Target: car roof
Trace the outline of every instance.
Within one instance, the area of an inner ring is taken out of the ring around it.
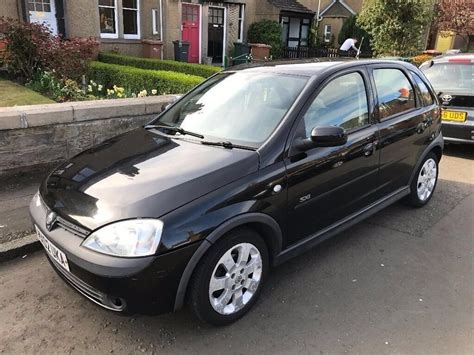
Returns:
[[[407,67],[416,68],[412,65],[403,61],[393,60],[361,59],[359,60],[351,58],[313,58],[306,60],[290,60],[284,61],[278,60],[261,63],[256,63],[244,64],[228,68],[224,72],[252,72],[259,73],[263,72],[283,74],[294,75],[312,76],[321,74],[326,71],[333,68],[337,68],[341,69],[371,64],[395,64]]]
[[[428,61],[432,61],[434,63],[439,63],[456,62],[457,60],[461,61],[463,60],[470,59],[472,63],[473,61],[474,63],[474,53],[461,53],[457,54],[450,54],[438,56]]]

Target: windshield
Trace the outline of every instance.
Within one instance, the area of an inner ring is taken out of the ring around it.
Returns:
[[[308,77],[285,75],[273,73],[243,72],[235,73],[222,73],[213,77],[178,102],[172,107],[161,115],[153,124],[161,124],[180,127],[188,131],[203,135],[208,140],[231,141],[238,144],[244,144],[257,147],[267,139],[280,122],[302,90],[308,80]]]
[[[473,65],[469,63],[464,64],[460,63],[435,63],[434,65],[428,68],[422,68],[426,76],[430,81],[433,87],[437,93],[467,93],[471,96],[474,88],[474,76]]]

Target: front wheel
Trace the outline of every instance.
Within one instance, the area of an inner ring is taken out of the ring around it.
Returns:
[[[415,207],[421,207],[427,204],[432,197],[437,184],[438,176],[438,157],[431,151],[424,159],[413,180],[410,187],[411,191],[405,201],[409,204]]]
[[[261,237],[254,230],[243,228],[231,232],[210,249],[196,269],[189,292],[189,299],[192,310],[199,319],[205,322],[216,325],[224,325],[235,321],[247,313],[256,301],[259,295],[268,271],[268,254],[266,246]]]

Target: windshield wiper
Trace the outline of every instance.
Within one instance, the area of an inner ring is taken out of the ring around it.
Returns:
[[[186,130],[180,127],[163,125],[147,125],[143,127],[145,128],[143,129],[165,129],[171,131],[176,132],[182,135],[188,135],[196,137],[204,140],[204,136],[200,134],[189,131]]]
[[[201,141],[201,144],[205,145],[216,146],[220,146],[228,149],[232,149],[234,148],[239,149],[243,149],[247,150],[256,151],[257,149],[258,148],[242,145],[234,144],[228,141],[211,142],[209,141]]]

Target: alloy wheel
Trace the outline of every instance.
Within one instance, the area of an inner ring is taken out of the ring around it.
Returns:
[[[234,246],[224,253],[217,263],[213,271],[209,284],[209,298],[212,308],[220,314],[225,315],[234,314],[240,310],[252,299],[256,292],[260,283],[262,276],[262,257],[258,249],[253,244],[247,243],[241,243]]]
[[[431,195],[434,189],[436,183],[437,175],[437,166],[435,160],[431,158],[426,160],[421,169],[418,177],[417,184],[417,192],[418,198],[422,201],[426,201]]]

